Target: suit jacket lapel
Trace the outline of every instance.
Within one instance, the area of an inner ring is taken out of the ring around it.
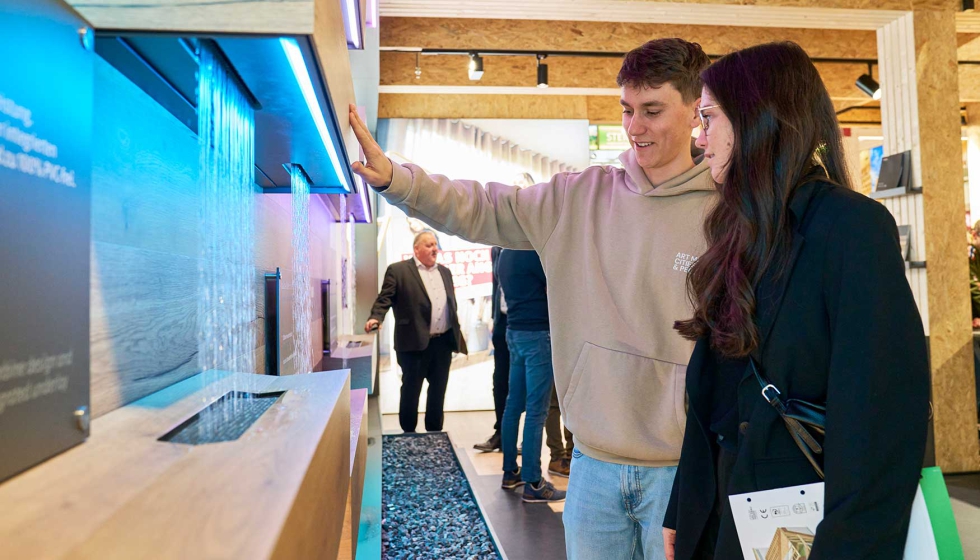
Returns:
[[[418,265],[413,257],[408,261],[410,266],[411,275],[414,276],[425,299],[425,301],[431,309],[431,300],[427,292],[424,282],[421,277],[420,273],[418,269]]]

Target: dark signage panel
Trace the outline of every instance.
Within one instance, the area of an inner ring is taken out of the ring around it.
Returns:
[[[0,374],[0,482],[85,440],[88,434],[89,374],[90,198],[93,89],[92,34],[81,33],[86,23],[59,0],[6,0],[0,4],[0,146]]]

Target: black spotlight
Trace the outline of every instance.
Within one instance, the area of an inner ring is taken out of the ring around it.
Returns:
[[[873,99],[876,100],[880,100],[882,95],[879,83],[872,77],[872,72],[871,65],[869,64],[867,73],[860,76],[856,82],[856,86],[862,91]]]
[[[542,63],[542,61],[547,55],[538,55],[537,60],[538,60],[537,73],[537,87],[542,88],[548,88],[548,69],[547,65]]]
[[[470,53],[470,60],[468,70],[469,80],[477,81],[481,79],[484,72],[483,61],[482,57],[475,53]]]

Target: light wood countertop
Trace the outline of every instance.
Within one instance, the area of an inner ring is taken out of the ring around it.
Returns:
[[[90,440],[0,485],[0,557],[12,559],[73,558],[335,558],[345,515],[350,473],[350,409],[349,370],[280,377],[220,372],[202,373],[93,421]],[[259,393],[286,391],[238,440],[194,446],[157,441],[159,437],[206,406],[211,400],[233,389]]]

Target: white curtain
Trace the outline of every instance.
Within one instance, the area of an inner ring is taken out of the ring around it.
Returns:
[[[386,150],[400,154],[430,172],[445,175],[452,178],[477,180],[484,183],[490,181],[514,184],[523,173],[529,173],[535,183],[548,181],[557,173],[578,170],[563,162],[546,157],[539,153],[526,150],[504,138],[497,137],[457,120],[441,119],[390,119],[388,123]]]

